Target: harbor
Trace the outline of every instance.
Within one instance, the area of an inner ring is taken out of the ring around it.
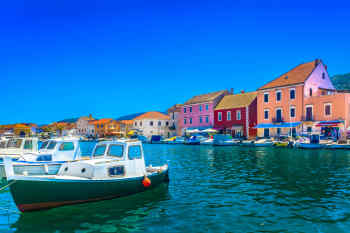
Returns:
[[[174,232],[235,232],[284,231],[287,225],[290,232],[347,232],[350,228],[348,221],[350,203],[347,196],[350,191],[349,151],[340,150],[336,153],[326,150],[305,150],[281,148],[217,147],[178,145],[145,144],[146,165],[168,163],[171,169],[169,175],[169,184],[140,194],[113,200],[69,206],[43,211],[20,214],[12,200],[8,190],[0,192],[1,211],[0,228],[2,232],[161,232],[167,231]]]

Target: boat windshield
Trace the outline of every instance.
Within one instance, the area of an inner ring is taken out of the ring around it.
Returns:
[[[114,157],[122,158],[123,156],[123,146],[121,145],[110,145],[108,151],[108,155]]]
[[[22,143],[23,140],[21,139],[11,139],[8,141],[7,148],[15,148],[17,149],[21,147]]]
[[[136,146],[129,146],[129,149],[128,154],[129,160],[140,159],[142,158],[141,149],[142,148],[138,145],[134,145]]]
[[[94,157],[99,157],[104,155],[106,149],[106,145],[98,145],[100,146],[96,146],[96,148],[94,152]]]
[[[50,141],[45,141],[41,144],[40,149],[45,149],[49,142]]]
[[[50,141],[48,146],[47,147],[48,150],[50,150],[54,149],[57,143],[56,141]]]

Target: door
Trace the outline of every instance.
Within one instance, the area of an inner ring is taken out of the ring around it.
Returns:
[[[282,110],[281,109],[277,109],[276,112],[276,118],[277,122],[282,122]]]
[[[313,116],[312,107],[306,107],[306,121],[312,121],[313,119],[312,120]]]
[[[270,136],[269,133],[269,129],[264,129],[264,137],[267,138]]]
[[[141,146],[142,145],[131,145],[129,146],[128,147],[128,152],[127,157],[128,163],[127,172],[126,170],[127,175],[132,176],[142,176],[146,174],[145,171],[145,166],[144,162],[143,153]]]

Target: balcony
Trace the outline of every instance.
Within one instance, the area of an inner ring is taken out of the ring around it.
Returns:
[[[302,119],[302,121],[310,121],[311,122],[316,121],[314,116],[310,115],[306,115],[308,116],[303,116]]]
[[[275,117],[277,118],[272,118],[272,122],[275,123],[283,123],[284,121],[282,117]]]

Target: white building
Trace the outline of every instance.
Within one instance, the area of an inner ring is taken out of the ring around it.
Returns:
[[[169,109],[168,110],[168,114],[170,118],[170,126],[171,136],[181,135],[181,130],[178,124],[179,118],[179,114],[181,110],[182,104],[176,104]]]
[[[145,136],[149,138],[153,135],[160,135],[164,137],[169,137],[171,134],[169,127],[170,125],[170,118],[168,115],[158,112],[148,112],[139,116],[134,119],[134,124],[133,128],[139,131]]]
[[[89,117],[84,116],[79,118],[77,121],[76,125],[77,131],[77,135],[84,136],[91,136],[95,135],[95,129],[93,124],[89,124],[90,121],[94,120],[94,118],[92,118],[91,113]]]

